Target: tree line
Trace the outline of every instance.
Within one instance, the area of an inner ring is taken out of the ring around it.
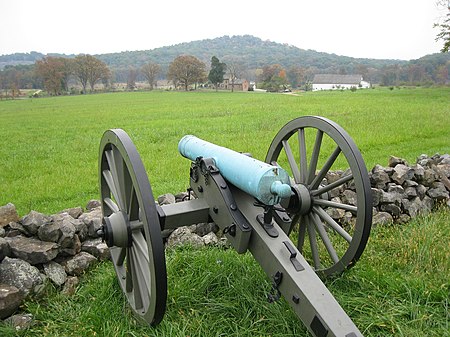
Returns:
[[[225,78],[229,80],[232,89],[238,78],[256,82],[259,88],[275,91],[290,89],[310,89],[314,75],[324,73],[361,74],[365,80],[387,86],[402,85],[443,85],[448,84],[450,65],[450,54],[446,52],[426,56],[420,59],[407,62],[388,62],[377,68],[372,65],[363,63],[351,63],[337,67],[320,68],[315,66],[303,66],[299,64],[291,64],[287,66],[281,62],[276,62],[260,65],[256,68],[251,68],[242,58],[228,55],[221,58],[214,56],[208,59],[208,64],[202,58],[189,54],[182,54],[174,57],[167,65],[156,62],[151,58],[141,61],[141,66],[130,65],[126,68],[116,68],[107,62],[104,57],[82,54],[75,56],[47,56],[36,60],[34,64],[9,66],[0,71],[0,91],[7,95],[16,96],[19,89],[45,89],[51,96],[74,92],[86,93],[94,90],[97,84],[101,82],[103,90],[110,90],[118,83],[125,83],[127,89],[134,90],[138,81],[146,81],[150,90],[154,88],[157,81],[163,79],[171,82],[173,87],[185,90],[196,89],[198,85],[215,87],[216,91]],[[258,39],[246,37],[246,43],[256,43]]]

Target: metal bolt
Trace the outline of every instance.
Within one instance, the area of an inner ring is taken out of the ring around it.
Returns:
[[[217,214],[218,213],[218,209],[215,205],[213,208],[213,212]]]
[[[292,297],[292,299],[295,304],[299,304],[300,300],[301,299],[297,296],[299,295],[294,294]]]
[[[203,192],[203,188],[200,184],[200,186],[198,186],[198,190],[201,194]]]
[[[237,208],[238,207],[234,204],[231,204],[230,207],[231,210],[235,211]]]

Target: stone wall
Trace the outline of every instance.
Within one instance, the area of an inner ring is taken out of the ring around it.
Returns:
[[[101,225],[101,210],[99,201],[91,200],[86,207],[86,211],[79,207],[64,210],[57,214],[48,216],[34,211],[20,218],[13,204],[8,204],[0,207],[0,319],[4,319],[14,313],[26,297],[40,295],[51,282],[63,292],[70,295],[74,292],[78,282],[78,277],[90,266],[97,261],[109,259],[109,252],[105,243],[98,237],[97,232]],[[386,168],[377,164],[369,173],[372,188],[374,213],[373,224],[378,225],[390,223],[405,223],[418,214],[431,211],[437,204],[445,204],[450,208],[450,154],[431,156],[421,155],[413,166],[401,158],[391,157]],[[227,245],[226,239],[219,234],[217,225],[213,223],[203,223],[176,229],[172,232],[162,232],[167,246],[175,246],[188,243],[195,246],[214,245]],[[336,200],[356,204],[356,194],[351,183],[342,186],[330,196]],[[188,197],[187,193],[181,193],[175,196],[171,194],[162,195],[157,199],[160,205],[178,202]],[[340,223],[353,221],[350,212],[333,210],[328,213]],[[345,172],[336,171],[328,174],[326,178],[328,184],[340,178]],[[14,316],[10,319],[14,323],[18,318]],[[24,320],[23,315],[18,321]]]

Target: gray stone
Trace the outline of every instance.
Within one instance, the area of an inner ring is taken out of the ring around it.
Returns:
[[[44,224],[38,228],[38,236],[40,240],[48,242],[53,242],[57,243],[58,242],[61,235],[60,227],[58,223],[52,222]]]
[[[413,178],[414,174],[414,171],[407,166],[402,164],[399,164],[394,167],[394,172],[391,178],[392,180],[400,185],[401,185],[406,181],[404,180],[409,180]]]
[[[15,237],[7,239],[11,250],[11,254],[15,257],[19,258],[28,262],[33,265],[37,264],[46,263],[52,260],[57,256],[58,252],[58,245],[54,243],[50,242],[44,242],[33,238],[29,238],[21,236],[17,236]]]
[[[11,325],[16,331],[20,331],[25,330],[29,328],[34,325],[34,320],[33,315],[28,313],[29,314],[22,314],[14,315],[10,317],[5,320],[5,323]]]
[[[372,188],[372,196],[373,206],[375,206],[375,207],[379,205],[381,201],[383,194],[384,191],[380,189],[376,188]]]
[[[439,176],[435,171],[430,168],[428,168],[424,170],[424,175],[422,180],[420,181],[419,182],[425,186],[428,187],[432,186],[432,185],[434,182],[439,180]]]
[[[412,180],[419,182],[423,181],[425,170],[423,166],[419,164],[417,164],[411,167],[411,168],[413,172],[413,176]]]
[[[427,188],[424,186],[420,184],[416,187],[417,194],[421,200],[426,196]]]
[[[209,223],[200,223],[196,225],[195,224],[195,228],[193,228],[192,232],[202,237],[211,232],[217,233],[219,230],[219,228],[215,223],[211,222]]]
[[[75,276],[79,276],[93,264],[97,259],[92,255],[86,252],[82,252],[67,260],[63,263],[65,270],[68,275]]]
[[[52,261],[48,263],[43,265],[44,269],[44,271],[47,276],[54,284],[58,286],[62,286],[66,281],[67,276],[64,267],[59,264],[55,262]]]
[[[6,257],[0,265],[0,283],[4,283],[15,287],[19,289],[23,295],[28,296],[26,295],[37,293],[41,289],[43,284],[43,280],[40,273],[38,269],[27,262],[19,259],[11,258]]]
[[[23,217],[21,222],[23,226],[29,235],[36,235],[40,226],[41,226],[45,223],[49,222],[50,219],[43,214],[32,210],[30,213]]]
[[[379,212],[373,215],[372,224],[373,226],[390,224],[394,222],[392,215],[386,212]]]
[[[5,229],[3,228],[5,227],[0,227],[0,238],[1,238],[5,237],[6,233]]]
[[[8,241],[4,238],[0,237],[0,263],[6,256],[10,256],[11,255],[10,248]]]
[[[18,309],[22,302],[24,296],[19,289],[13,286],[6,284],[1,283],[0,286],[0,320],[10,316]]]
[[[110,259],[110,254],[109,249],[105,242],[104,242],[99,238],[97,239],[92,239],[84,241],[82,245],[81,250],[90,254],[96,257],[97,259],[102,260],[106,260]]]
[[[355,205],[356,207],[357,203],[357,197],[356,192],[349,190],[345,190],[342,195],[342,202],[346,204]]]
[[[444,184],[440,182],[435,182],[432,184],[432,188],[428,189],[427,194],[427,195],[433,199],[435,199],[438,201],[443,201],[449,198],[449,193],[447,192]]]
[[[402,205],[405,213],[409,215],[410,217],[414,217],[420,214],[429,213],[427,212],[431,211],[432,206],[432,202],[431,204],[431,208],[429,201],[424,201],[419,199],[421,198],[417,197],[411,200],[405,199],[402,200]],[[432,199],[427,198],[430,200]]]
[[[83,215],[83,209],[80,207],[75,207],[73,208],[69,208],[62,211],[59,213],[67,213],[72,217],[75,219],[79,219],[78,218],[82,213]]]
[[[436,167],[439,172],[444,175],[448,178],[450,178],[450,164],[442,164],[442,163],[436,166]]]
[[[204,242],[200,236],[196,234],[191,232],[188,227],[180,227],[173,231],[169,237],[167,243],[167,247],[173,247],[185,245],[191,245],[194,247],[199,247],[204,246]]]
[[[401,213],[401,208],[395,204],[391,204],[382,204],[380,208],[381,210],[381,211],[390,213],[393,217],[399,217]]]
[[[70,296],[74,295],[76,291],[76,287],[78,286],[79,282],[79,281],[78,277],[74,276],[68,276],[63,288],[62,293],[68,296]]]
[[[217,245],[219,240],[214,232],[211,232],[202,237],[201,238],[206,246],[210,246]]]
[[[93,238],[97,238],[98,237],[97,232],[100,228],[102,224],[102,211],[100,207],[99,207],[92,209],[90,212],[84,213],[79,217],[79,220],[83,221],[83,223],[87,226],[88,232],[88,236]]]
[[[405,181],[402,186],[402,187],[406,189],[406,188],[411,187],[417,187],[418,185],[419,184],[415,181],[411,180],[405,180]]]
[[[160,206],[161,205],[174,204],[176,201],[176,199],[174,195],[170,193],[166,193],[166,194],[159,196],[157,200]]]
[[[11,222],[18,222],[20,218],[19,217],[16,209],[14,204],[10,203],[7,204],[3,206],[0,206],[0,227],[3,227],[7,225]]]
[[[407,187],[405,190],[405,191],[404,195],[409,199],[413,198],[417,196],[418,196],[417,189],[414,187]]]
[[[60,253],[59,256],[73,256],[77,254],[81,251],[81,242],[78,236],[78,235],[75,234],[73,238],[68,245],[68,246],[65,247],[60,249]]]
[[[339,220],[345,217],[345,210],[332,207],[328,207],[327,209],[326,207],[326,213],[332,218],[335,220]],[[342,203],[341,199],[337,197],[333,198],[330,200],[337,203]]]
[[[54,219],[54,221],[58,223],[61,232],[61,236],[58,241],[59,245],[63,248],[68,248],[73,246],[73,241],[76,230],[75,226],[73,225],[72,221],[75,221],[75,219],[67,213],[62,213],[61,215],[60,213],[60,218],[55,221]]]
[[[30,236],[30,235],[26,229],[19,223],[14,222],[10,222],[5,228],[9,228],[8,234],[13,231],[17,232],[17,231],[21,234],[28,236]]]
[[[101,202],[98,200],[93,200],[95,199],[91,200],[87,203],[86,208],[89,211],[91,211],[96,208],[101,207]]]
[[[390,178],[383,167],[379,165],[376,165],[372,170],[371,172],[370,179],[372,187],[374,187],[378,189],[384,189],[387,183],[390,182]]]
[[[388,166],[391,167],[395,167],[400,164],[405,166],[408,165],[407,161],[404,159],[398,157],[392,156],[391,155],[388,161]]]

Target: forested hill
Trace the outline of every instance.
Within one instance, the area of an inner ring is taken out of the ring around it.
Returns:
[[[127,82],[127,76],[132,68],[139,70],[141,66],[151,61],[161,66],[160,78],[165,78],[170,63],[178,56],[184,54],[195,56],[209,66],[212,56],[217,56],[222,63],[238,65],[243,71],[240,75],[253,81],[257,76],[257,69],[272,65],[278,64],[288,72],[292,73],[301,67],[310,81],[314,75],[321,73],[360,74],[373,83],[381,83],[385,85],[390,85],[404,82],[415,83],[422,83],[431,82],[444,84],[448,82],[448,73],[450,73],[450,53],[427,55],[417,60],[406,61],[399,60],[364,59],[301,49],[291,45],[262,40],[249,34],[243,36],[227,36],[184,43],[143,51],[128,51],[124,52],[94,55],[108,65],[114,76],[113,80],[117,82]],[[0,71],[7,65],[22,65],[31,64],[47,55],[36,52],[20,53],[0,56]],[[47,56],[75,57],[75,55],[51,54]]]
[[[216,56],[221,60],[235,60],[244,65],[249,69],[261,68],[266,65],[279,64],[286,68],[293,66],[308,67],[315,67],[323,71],[332,71],[341,68],[352,68],[357,64],[377,69],[389,65],[406,63],[406,61],[392,60],[360,59],[298,48],[294,46],[269,41],[265,41],[253,36],[246,35],[242,36],[225,36],[213,39],[208,39],[184,43],[143,51],[132,51],[95,55],[113,69],[133,67],[139,67],[150,61],[160,64],[164,70],[174,58],[182,54],[194,55],[208,65],[212,56]],[[46,55],[36,52],[20,53],[0,56],[0,69],[7,65],[30,64]],[[61,54],[52,54],[52,56],[65,56]],[[71,58],[74,55],[66,55]]]
[[[377,69],[387,65],[407,63],[406,61],[392,60],[359,59],[314,51],[301,49],[294,46],[269,41],[265,41],[253,36],[246,35],[242,36],[225,36],[213,39],[208,39],[190,42],[144,51],[135,51],[97,55],[97,57],[113,68],[122,68],[131,65],[140,66],[150,60],[161,65],[164,70],[173,59],[182,54],[194,55],[208,65],[213,55],[226,62],[232,60],[244,65],[248,69],[254,69],[261,68],[266,65],[279,64],[286,68],[293,66],[309,68],[314,66],[322,71],[334,72],[340,68],[346,68],[351,71],[358,64]]]

